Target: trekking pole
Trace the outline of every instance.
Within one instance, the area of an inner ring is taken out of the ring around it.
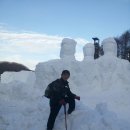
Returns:
[[[66,130],[67,130],[67,124],[66,111],[66,105],[64,103],[64,108],[65,120],[65,126]]]

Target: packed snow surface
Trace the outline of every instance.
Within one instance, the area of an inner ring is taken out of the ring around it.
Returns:
[[[49,83],[56,79],[60,77],[62,70],[66,69],[70,70],[71,75],[69,80],[69,84],[72,92],[73,92],[81,97],[81,101],[76,101],[76,109],[72,114],[67,116],[68,130],[130,130],[130,79],[129,81],[130,73],[130,64],[128,61],[119,59],[115,56],[117,50],[116,43],[113,38],[108,38],[103,41],[104,54],[105,55],[96,60],[93,59],[93,45],[85,45],[84,50],[84,60],[80,62],[75,60],[74,54],[76,42],[71,39],[63,39],[61,46],[61,59],[51,60],[47,62],[39,63],[36,67],[35,72],[35,76],[30,75],[26,73],[21,73],[18,81],[17,79],[8,81],[8,74],[4,76],[6,80],[0,84],[0,130],[46,130],[46,125],[49,114],[49,100],[43,96],[45,89]],[[64,110],[62,108],[59,113],[55,123],[54,130],[65,130]],[[21,80],[24,79],[24,82]],[[64,51],[64,47],[66,48]],[[67,51],[68,49],[69,53]]]

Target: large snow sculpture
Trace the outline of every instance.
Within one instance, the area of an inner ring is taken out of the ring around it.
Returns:
[[[88,43],[83,47],[84,59],[80,64],[79,67],[80,65],[80,73],[77,74],[79,75],[77,76],[82,77],[82,81],[80,78],[77,82],[77,80],[75,81],[77,85],[78,84],[82,86],[83,87],[78,88],[81,89],[78,91],[83,91],[83,93],[86,89],[88,90],[89,88],[89,90],[94,88],[96,87],[95,84],[96,82],[97,86],[100,86],[99,77],[100,79],[99,74],[99,73],[96,66],[97,66],[95,61],[94,58],[94,53],[95,47],[94,49],[94,44],[90,43]]]
[[[129,88],[130,81],[128,77],[130,77],[129,69],[130,67],[129,62],[126,60],[121,59],[117,58],[117,46],[115,41],[114,38],[108,38],[104,40],[103,39],[103,43],[102,41],[104,52],[104,56],[103,56],[96,60],[97,67],[99,74],[99,76],[101,80],[99,81],[101,84],[101,91],[104,91],[104,93],[108,94],[111,90],[113,95],[115,94],[115,98],[111,97],[108,98],[112,100],[109,102],[104,97],[104,102],[108,102],[109,105],[109,108],[111,105],[109,104],[113,104],[114,108],[113,106],[112,110],[119,114],[122,118],[129,118],[130,116],[127,117],[127,115],[121,115],[122,112],[120,110],[128,111],[129,108],[130,107],[129,102],[128,96],[127,92],[130,92],[130,86]],[[122,106],[122,102],[125,104],[124,106],[123,104]],[[128,105],[129,107],[126,107],[125,105]],[[120,107],[120,109],[116,109]]]
[[[104,56],[100,57],[97,61],[97,63],[99,68],[98,68],[99,70],[102,82],[101,81],[102,85],[100,85],[104,88],[109,89],[105,86],[108,86],[108,83],[110,87],[112,86],[114,81],[111,80],[113,80],[112,77],[113,73],[114,75],[115,70],[117,67],[117,63],[119,59],[116,57],[117,53],[117,44],[115,40],[113,39],[115,38],[107,38],[103,40],[102,43],[104,52]]]

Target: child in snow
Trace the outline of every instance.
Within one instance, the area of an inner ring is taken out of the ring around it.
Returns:
[[[67,103],[69,104],[69,108],[67,112],[69,114],[71,114],[73,110],[74,112],[75,106],[75,99],[80,100],[80,98],[81,97],[77,96],[71,92],[69,86],[68,81],[67,81],[70,76],[70,72],[68,70],[64,70],[61,75],[61,78],[54,81],[48,85],[50,89],[49,88],[50,93],[49,91],[49,97],[47,98],[50,98],[50,113],[47,124],[47,130],[52,130],[54,125],[55,120],[62,105],[65,105]],[[46,91],[45,92],[46,94]]]

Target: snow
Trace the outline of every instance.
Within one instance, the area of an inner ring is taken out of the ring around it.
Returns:
[[[75,59],[74,53],[75,55],[76,43],[77,45],[76,41],[72,40],[74,39],[64,38],[62,41],[61,45],[60,56],[61,59],[67,59],[71,60]]]
[[[90,43],[88,43],[83,47],[84,59],[85,60],[94,59],[94,53],[95,49],[94,48],[94,44]]]
[[[103,49],[105,54],[112,54],[116,56],[117,56],[117,44],[114,38],[110,37],[110,38],[105,39],[102,41]]]
[[[4,72],[1,77],[1,82],[3,83],[7,83],[11,82],[15,80],[15,81],[19,81],[25,83],[29,82],[32,81],[30,82],[34,81],[35,83],[35,73],[31,71],[22,71],[18,72]]]
[[[128,61],[119,59],[116,56],[116,43],[113,38],[108,38],[102,41],[105,55],[96,60],[93,59],[94,52],[93,49],[94,49],[93,44],[86,44],[84,48],[84,60],[80,62],[75,60],[74,56],[76,43],[71,39],[63,39],[61,46],[61,54],[65,55],[60,59],[52,60],[46,62],[40,63],[36,66],[35,75],[31,74],[24,73],[18,73],[19,77],[15,75],[13,78],[14,73],[6,74],[5,79],[6,82],[0,83],[0,130],[46,130],[46,125],[49,114],[49,100],[42,96],[47,85],[52,81],[60,77],[62,70],[66,69],[70,70],[71,75],[69,81],[70,87],[73,92],[81,96],[81,101],[76,101],[76,109],[71,115],[67,115],[68,130],[130,130],[130,79],[129,81],[130,73],[130,64]],[[63,107],[60,111],[56,120],[54,130],[65,130],[64,119],[64,112]],[[63,43],[67,44],[63,47]],[[11,81],[8,77],[12,77]],[[66,45],[66,49],[64,49]],[[68,49],[69,53],[67,51]]]

